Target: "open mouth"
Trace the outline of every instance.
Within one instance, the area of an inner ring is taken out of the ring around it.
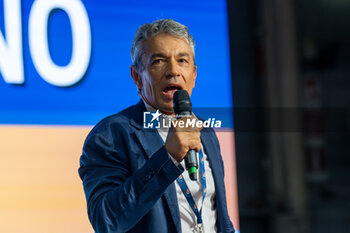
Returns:
[[[172,85],[168,86],[162,91],[166,93],[170,92],[174,92],[178,90],[183,89],[179,86],[175,86]]]
[[[177,91],[182,89],[180,85],[172,84],[170,84],[163,89],[163,94],[169,98],[172,98],[174,93]]]

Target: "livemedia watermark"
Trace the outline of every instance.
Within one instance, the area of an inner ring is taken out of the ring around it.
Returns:
[[[196,117],[190,118],[186,118],[182,121],[175,121],[175,117],[170,116],[160,113],[158,109],[157,111],[153,112],[144,112],[143,115],[143,127],[146,129],[168,129],[172,127],[187,128],[193,127],[202,128],[221,128],[222,126],[222,121],[214,118],[207,118],[206,120],[195,118]]]

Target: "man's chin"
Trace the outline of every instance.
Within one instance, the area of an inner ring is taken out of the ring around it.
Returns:
[[[171,105],[161,106],[159,110],[163,113],[169,115],[175,114],[174,113],[173,107],[171,102]]]

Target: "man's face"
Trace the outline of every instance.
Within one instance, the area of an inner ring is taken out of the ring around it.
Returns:
[[[140,72],[137,72],[135,67],[131,66],[131,74],[135,83],[141,90],[141,96],[148,104],[164,113],[173,113],[173,93],[180,89],[184,89],[188,92],[190,96],[195,85],[197,67],[194,65],[192,49],[185,39],[174,37],[164,33],[161,33],[145,41],[143,48],[143,53],[142,60],[144,69]]]

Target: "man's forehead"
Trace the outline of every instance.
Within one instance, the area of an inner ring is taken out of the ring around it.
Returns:
[[[183,53],[188,53],[188,51],[192,52],[192,49],[189,43],[185,38],[181,37],[176,37],[168,34],[162,33],[160,33],[146,40],[143,45],[143,49],[148,52],[151,52],[152,54],[157,53],[163,53],[168,49],[172,49],[175,47]]]

